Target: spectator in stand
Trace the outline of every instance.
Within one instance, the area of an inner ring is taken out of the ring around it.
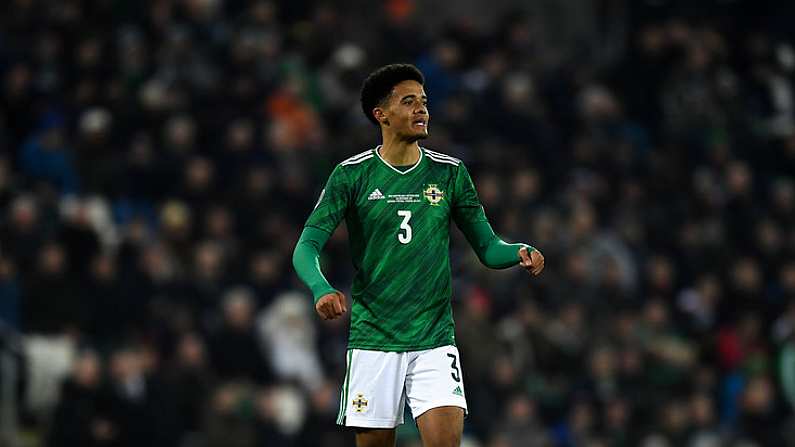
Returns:
[[[253,296],[248,289],[236,288],[226,292],[222,302],[222,311],[223,319],[217,330],[210,334],[209,343],[210,356],[213,368],[218,373],[219,379],[226,381],[250,381],[256,383],[268,383],[272,378],[271,366],[267,364],[263,355],[263,349],[256,334]]]

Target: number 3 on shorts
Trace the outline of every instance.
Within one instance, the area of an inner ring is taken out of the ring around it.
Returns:
[[[398,210],[397,212],[398,216],[402,217],[403,219],[400,225],[400,230],[398,233],[398,239],[400,243],[404,244],[408,244],[412,239],[412,228],[408,223],[412,216],[411,210]]]
[[[452,378],[457,382],[460,382],[460,373],[459,369],[457,365],[457,358],[455,354],[449,353],[446,355],[451,358],[452,358],[452,360],[451,367],[453,371],[451,373]]]

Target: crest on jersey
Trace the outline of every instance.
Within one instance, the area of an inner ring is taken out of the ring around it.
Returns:
[[[440,190],[436,184],[428,184],[427,188],[423,192],[423,196],[427,199],[430,204],[434,206],[438,206],[444,198],[444,191]]]

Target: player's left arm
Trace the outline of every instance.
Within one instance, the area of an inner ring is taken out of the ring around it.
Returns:
[[[521,243],[507,243],[497,236],[489,223],[479,199],[473,183],[465,167],[462,163],[458,168],[454,184],[454,189],[451,203],[453,220],[463,233],[483,264],[490,268],[497,269],[504,269],[518,264],[534,276],[540,274],[544,267],[544,257],[539,250],[527,244]]]

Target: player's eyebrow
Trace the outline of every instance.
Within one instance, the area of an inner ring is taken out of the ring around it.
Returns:
[[[417,95],[413,94],[409,94],[401,98],[401,101],[408,99],[411,99],[416,98]],[[421,94],[421,99],[423,99],[427,100],[427,97],[424,93],[422,96]]]

